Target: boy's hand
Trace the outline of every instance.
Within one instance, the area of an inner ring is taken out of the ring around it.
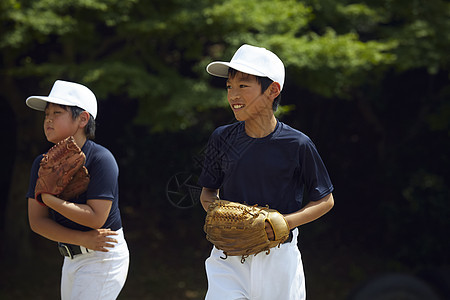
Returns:
[[[108,248],[114,248],[114,244],[119,241],[111,236],[118,235],[118,234],[110,229],[96,229],[89,231],[85,232],[84,239],[82,246],[92,250],[104,252],[109,252]]]
[[[266,221],[265,224],[265,229],[268,239],[268,240],[273,241],[275,240],[275,237],[272,226]]]

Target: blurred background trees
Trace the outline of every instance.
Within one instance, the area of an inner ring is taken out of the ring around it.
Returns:
[[[49,148],[42,131],[42,115],[26,107],[25,98],[31,95],[47,95],[56,79],[80,82],[92,89],[99,100],[97,141],[112,150],[120,165],[121,201],[125,227],[129,229],[129,243],[136,263],[130,271],[130,277],[138,289],[145,283],[140,295],[125,291],[122,299],[170,299],[155,278],[144,281],[166,264],[165,258],[179,255],[180,240],[187,245],[174,268],[182,271],[167,275],[167,290],[174,281],[181,292],[172,299],[201,299],[206,283],[203,272],[203,261],[211,246],[203,240],[202,225],[204,213],[198,204],[185,210],[170,205],[167,194],[168,182],[179,172],[199,175],[201,151],[214,127],[234,121],[227,107],[224,81],[207,75],[204,68],[211,60],[229,60],[237,48],[244,43],[266,47],[278,54],[286,65],[287,78],[278,118],[311,136],[317,145],[335,184],[336,207],[324,218],[304,227],[300,248],[304,255],[308,285],[312,299],[338,299],[348,294],[353,286],[377,273],[388,271],[414,272],[449,264],[450,245],[447,231],[450,224],[449,185],[450,55],[450,5],[448,1],[386,0],[347,1],[315,0],[250,0],[246,1],[180,0],[87,0],[81,1],[31,0],[5,0],[0,3],[0,96],[3,169],[1,185],[0,222],[2,261],[19,267],[17,272],[26,271],[37,258],[36,252],[52,243],[35,237],[28,228],[25,197],[31,163],[36,156]],[[196,285],[172,276],[188,276],[196,273],[200,281]],[[59,262],[57,251],[51,245],[45,254]],[[151,289],[160,290],[166,298],[150,293]],[[323,292],[320,287],[326,278],[329,289]],[[141,261],[149,261],[152,267],[145,268]],[[151,252],[153,259],[141,252]]]

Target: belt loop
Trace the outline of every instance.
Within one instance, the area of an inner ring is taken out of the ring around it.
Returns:
[[[81,246],[80,247],[81,253],[84,254],[92,252],[91,251],[91,250],[85,247]]]
[[[66,256],[67,256],[71,259],[73,259],[74,256],[70,247],[67,245],[63,243],[58,242],[58,247],[61,254],[61,255]]]

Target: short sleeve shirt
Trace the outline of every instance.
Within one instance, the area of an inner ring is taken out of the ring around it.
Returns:
[[[204,152],[204,161],[202,172],[199,178],[199,186],[214,189],[220,189],[222,199],[253,205],[256,204],[276,209],[281,213],[285,214],[297,211],[301,208],[304,200],[316,201],[324,197],[334,190],[329,175],[321,158],[310,138],[301,132],[279,121],[273,133],[263,138],[251,138],[245,132],[245,122],[239,122],[217,128],[211,136]]]
[[[102,228],[110,228],[113,230],[117,230],[121,228],[122,224],[119,206],[119,192],[118,183],[119,169],[116,160],[110,151],[104,147],[88,139],[83,146],[82,150],[86,156],[86,161],[85,165],[90,175],[90,180],[87,191],[70,201],[75,203],[86,204],[88,199],[96,199],[112,201],[112,206],[108,217]],[[52,217],[55,221],[64,226],[73,229],[84,231],[91,230],[91,228],[86,227],[75,222],[65,217],[54,210],[50,209]],[[28,191],[26,195],[27,198],[34,198],[34,192],[37,179],[40,162],[43,156],[42,153],[34,160],[31,171],[30,182]]]

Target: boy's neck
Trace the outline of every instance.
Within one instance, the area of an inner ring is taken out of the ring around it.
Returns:
[[[262,138],[267,136],[272,133],[275,129],[277,124],[277,120],[273,114],[269,119],[264,119],[264,118],[248,120],[245,121],[245,129],[246,133],[249,137],[256,138]]]
[[[77,135],[74,136],[75,141],[78,146],[78,147],[82,148],[87,140],[86,136],[82,135],[81,136]]]

